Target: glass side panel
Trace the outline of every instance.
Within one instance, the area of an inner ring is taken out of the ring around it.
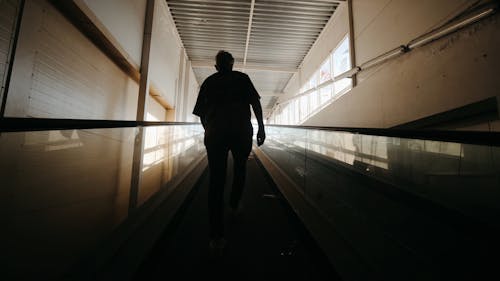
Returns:
[[[305,186],[305,170],[306,152],[305,148],[306,136],[306,130],[299,130],[288,128],[281,128],[269,126],[266,129],[266,140],[265,145],[261,146],[261,148],[266,154],[270,156],[273,161],[300,187],[302,192],[304,192]]]
[[[47,273],[54,277],[59,276],[87,253],[92,250],[120,224],[127,219],[131,208],[138,208],[161,190],[168,189],[175,179],[183,176],[190,167],[205,155],[203,143],[203,128],[198,125],[178,125],[161,127],[65,130],[5,133],[0,133],[0,171],[1,175],[0,200],[0,214],[2,221],[2,241],[9,241],[1,248],[5,263],[17,266],[9,269],[12,276],[22,276],[22,271]],[[131,188],[133,173],[134,152],[142,156],[142,166],[138,170],[142,175],[141,185],[135,189]],[[135,144],[144,133],[143,149],[134,150]],[[129,206],[131,197],[137,197],[137,206]],[[136,189],[138,194],[130,193]]]
[[[319,84],[320,84],[329,80],[332,79],[331,70],[332,69],[331,64],[332,57],[330,56],[328,56],[328,57],[322,65],[319,71]]]
[[[323,130],[267,126],[268,137],[261,149],[290,179],[309,204],[298,204],[293,206],[300,215],[306,206],[313,206],[325,220],[321,220],[317,229],[333,229],[363,260],[371,260],[386,272],[383,279],[399,280],[411,272],[426,279],[437,280],[444,276],[457,280],[471,280],[485,272],[497,272],[500,246],[498,239],[500,224],[500,147],[447,142],[377,136]],[[310,217],[304,220],[319,223]]]
[[[202,126],[161,126],[157,127],[145,127],[145,142],[142,173],[142,182],[139,189],[138,200],[138,204],[141,205],[157,192],[166,186],[170,182],[174,180],[193,163],[200,158],[200,153],[203,154],[205,150],[203,143],[204,132]]]
[[[306,196],[326,214],[338,204],[346,206],[347,202],[337,202],[341,197],[338,192],[354,195],[358,183],[340,183],[350,179],[344,174],[350,171],[356,178],[365,176],[377,179],[426,200],[476,219],[498,227],[500,214],[500,148],[467,144],[375,136],[320,130],[309,130],[268,126],[269,136],[262,150],[306,192]],[[354,187],[343,191],[333,186],[350,186]]]

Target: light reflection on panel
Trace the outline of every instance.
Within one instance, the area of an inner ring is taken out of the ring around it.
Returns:
[[[131,153],[133,149],[134,128],[123,129],[60,130],[33,132],[4,133],[0,134],[0,170],[2,182],[0,189],[0,215],[3,227],[2,234],[2,241],[9,241],[2,249],[2,255],[9,263],[20,267],[12,269],[18,273],[39,272],[51,272],[56,275],[76,261],[76,259],[127,217],[130,187]]]
[[[342,176],[338,174],[338,165],[391,183],[399,188],[492,224],[498,225],[500,214],[500,174],[499,161],[500,149],[495,147],[435,141],[374,136],[332,131],[267,126],[268,139],[262,148],[297,184],[301,189],[306,191],[305,195],[318,205],[327,208],[339,196],[331,189],[339,185]]]
[[[54,280],[107,237],[117,226],[128,218],[134,149],[134,143],[141,130],[137,128],[111,128],[107,129],[62,130],[4,133],[0,133],[0,219],[2,223],[1,240],[9,242],[3,245],[1,262],[9,268],[9,273],[19,279],[34,279],[29,274],[38,273],[42,279]],[[163,188],[169,188],[168,183],[185,173],[195,163],[204,156],[203,129],[200,125],[180,125],[176,126],[144,127],[142,181],[138,196],[142,204]]]
[[[190,125],[188,126],[170,126],[148,127],[145,128],[144,150],[142,172],[142,182],[139,189],[138,202],[139,206],[146,202],[150,197],[163,188],[178,175],[180,174],[197,159],[204,155],[205,151],[203,143],[203,138],[204,132],[202,127],[197,125]]]

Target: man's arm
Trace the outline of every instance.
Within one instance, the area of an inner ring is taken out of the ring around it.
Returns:
[[[206,128],[206,102],[207,104],[206,97],[206,88],[205,81],[200,88],[200,89],[197,100],[195,106],[193,110],[193,114],[199,116],[203,127]]]
[[[202,116],[200,116],[200,120],[204,129],[206,129],[206,119],[204,115]]]
[[[257,141],[258,146],[261,146],[264,142],[266,137],[265,132],[264,126],[263,119],[262,109],[260,101],[260,97],[249,77],[247,76],[248,81],[250,90],[250,103],[253,109],[253,110],[258,122],[258,126]]]
[[[252,102],[252,107],[255,115],[257,119],[258,125],[257,142],[258,146],[261,146],[264,142],[266,137],[265,132],[263,120],[262,109],[261,105],[259,100],[254,100],[256,101]]]
[[[249,102],[251,105],[258,122],[257,144],[260,146],[264,143],[266,137],[265,132],[264,126],[263,119],[262,109],[260,101],[260,96],[254,86],[251,80],[247,74],[244,74],[246,82],[246,88],[248,91]]]

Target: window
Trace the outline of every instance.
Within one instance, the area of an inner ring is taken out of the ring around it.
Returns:
[[[320,69],[319,74],[319,84],[320,84],[329,80],[332,78],[331,67],[331,61],[332,57],[330,56],[328,56],[327,60],[324,62]]]
[[[308,90],[316,87],[318,83],[317,84],[318,80],[318,75],[319,75],[318,71],[316,72],[315,72],[309,80],[308,82],[308,86],[307,88]]]
[[[349,42],[349,37],[345,36],[344,38],[313,74],[302,86],[299,93],[301,95],[289,101],[285,108],[277,109],[273,115],[276,115],[277,123],[282,124],[297,124],[305,120],[312,112],[316,112],[320,108],[333,101],[348,91],[352,84],[351,78],[346,78],[330,83],[333,78],[351,69]],[[316,89],[310,93],[304,94],[312,89]]]
[[[292,124],[296,124],[299,123],[299,114],[300,110],[299,107],[299,103],[298,99],[294,99],[296,100],[293,100],[291,104],[292,104],[292,112],[293,112],[291,120]]]
[[[317,91],[312,92],[309,94],[310,98],[309,97],[310,105],[310,112],[314,112],[319,106],[320,105],[319,100],[319,90],[315,90]]]
[[[322,105],[329,101],[331,99],[332,95],[332,89],[333,89],[332,85],[329,85],[320,89],[320,105]]]
[[[346,36],[333,53],[333,68],[334,76],[337,76],[351,69],[350,61],[349,48],[349,38]],[[335,95],[341,92],[349,86],[351,85],[351,79],[345,78],[335,82]]]
[[[300,97],[300,120],[306,119],[305,118],[309,113],[309,97],[308,95],[304,95]]]

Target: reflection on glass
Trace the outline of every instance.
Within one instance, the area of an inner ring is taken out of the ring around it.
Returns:
[[[91,249],[108,237],[117,226],[128,218],[132,186],[132,178],[139,175],[132,175],[133,159],[136,135],[144,131],[143,152],[143,166],[137,171],[142,172],[142,181],[138,190],[139,206],[163,189],[168,191],[175,179],[183,178],[190,169],[206,155],[203,143],[203,128],[199,125],[174,125],[170,126],[146,127],[142,130],[134,128],[93,129],[0,133],[0,170],[2,181],[0,191],[0,213],[2,221],[2,241],[9,241],[2,249],[3,258],[19,268],[8,268],[14,276],[20,276],[24,269],[28,272],[44,272],[56,275],[66,270]]]
[[[339,166],[358,172],[360,176],[367,175],[389,182],[401,189],[468,215],[496,225],[500,214],[500,200],[498,156],[500,152],[498,147],[492,147],[457,143],[375,136],[322,130],[309,130],[268,126],[269,135],[263,150],[292,178],[296,178],[300,187],[303,178],[307,184],[306,190],[314,190],[320,194],[327,194],[330,187],[338,179],[334,176]],[[313,200],[317,197],[310,195]]]
[[[25,134],[24,138],[25,140],[23,145],[24,145],[26,149],[39,149],[47,151],[59,150],[75,148],[83,146],[83,144],[80,139],[76,130],[66,130],[62,131],[55,131],[33,132],[29,132]]]
[[[197,125],[188,125],[184,126],[169,126],[147,127],[145,129],[144,152],[143,156],[142,181],[139,191],[138,198],[139,207],[153,195],[164,187],[177,176],[181,175],[187,168],[204,154],[203,137],[203,130],[201,126]]]

